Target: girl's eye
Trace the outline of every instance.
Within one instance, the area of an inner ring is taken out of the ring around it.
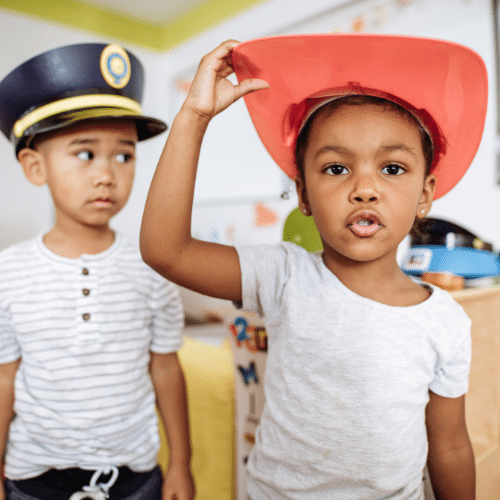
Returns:
[[[132,155],[127,153],[121,153],[116,155],[116,160],[120,163],[127,163],[131,161],[132,159]]]
[[[91,151],[85,150],[83,151],[78,152],[76,156],[81,160],[84,161],[90,161],[94,158],[94,154]]]
[[[324,171],[329,174],[332,175],[342,175],[348,173],[348,171],[346,167],[342,165],[338,164],[334,164],[327,167],[326,167]]]
[[[392,176],[395,175],[399,175],[405,172],[404,168],[396,164],[391,164],[389,165],[388,165],[382,169],[382,173],[387,174]]]

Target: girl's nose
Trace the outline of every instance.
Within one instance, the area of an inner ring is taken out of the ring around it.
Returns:
[[[352,191],[351,189],[350,197],[351,201],[364,203],[375,202],[379,200],[379,194],[376,180],[374,175],[368,174],[364,174],[355,176]]]

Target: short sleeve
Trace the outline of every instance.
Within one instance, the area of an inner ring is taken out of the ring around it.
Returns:
[[[184,324],[184,313],[178,288],[172,283],[156,274],[153,281],[153,289],[149,302],[153,315],[150,327],[152,332],[152,339],[150,347],[150,351],[160,354],[175,352],[182,346],[182,335]]]
[[[276,246],[268,245],[244,246],[236,248],[239,256],[242,281],[242,309],[262,315],[272,315],[277,308],[289,276],[288,270],[290,262],[290,249],[285,244]]]
[[[0,308],[0,364],[6,364],[15,361],[21,357],[21,350],[16,338],[15,332],[14,330],[8,314],[3,308]]]
[[[468,391],[468,381],[471,359],[471,347],[470,320],[467,318],[464,322],[461,338],[462,340],[452,356],[448,357],[443,355],[439,356],[435,370],[435,376],[433,381],[429,387],[431,391],[443,397],[454,398],[462,396]]]

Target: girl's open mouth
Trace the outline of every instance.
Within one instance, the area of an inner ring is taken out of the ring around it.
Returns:
[[[374,235],[381,229],[382,225],[379,219],[374,214],[368,213],[363,214],[359,214],[351,219],[348,224],[349,229],[358,237],[369,237]]]

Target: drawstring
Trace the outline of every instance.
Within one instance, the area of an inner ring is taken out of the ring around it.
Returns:
[[[106,500],[109,496],[109,490],[115,483],[119,474],[118,468],[115,466],[104,466],[97,469],[94,473],[88,486],[84,486],[82,490],[72,494],[69,500],[81,500],[85,499],[100,500]],[[98,479],[103,475],[109,475],[111,472],[111,478],[105,483],[97,483]]]

